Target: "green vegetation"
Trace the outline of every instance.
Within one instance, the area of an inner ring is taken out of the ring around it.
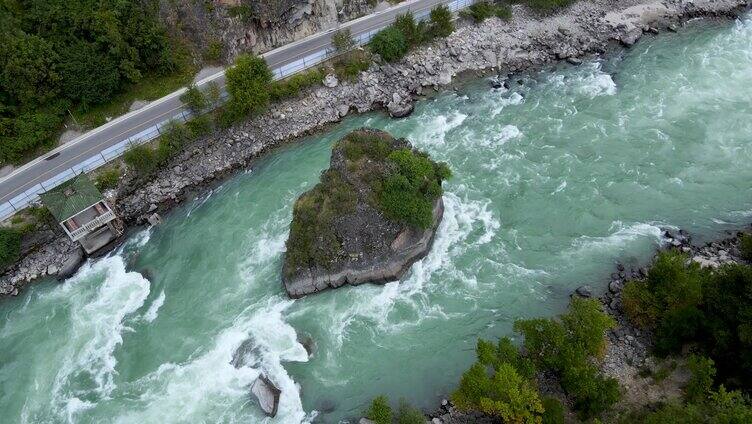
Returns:
[[[175,74],[180,64],[173,47],[174,43],[157,19],[157,1],[122,0],[114,3],[97,0],[17,0],[0,3],[0,103],[0,163],[16,162],[38,149],[52,144],[69,110],[82,113],[112,102],[113,97],[148,79],[155,79]]]
[[[689,360],[689,366],[692,376],[685,390],[686,403],[675,401],[649,409],[634,411],[626,415],[620,422],[624,424],[629,424],[637,422],[649,424],[701,424],[720,423],[731,424],[752,422],[752,404],[749,399],[739,391],[729,391],[722,385],[716,390],[711,389],[715,370],[713,361],[706,358],[691,356]]]
[[[227,89],[230,95],[230,99],[225,108],[227,119],[231,121],[236,121],[250,114],[260,113],[266,108],[271,97],[269,88],[272,81],[272,74],[263,58],[248,54],[238,56],[234,66],[226,70]]]
[[[144,177],[151,174],[165,164],[188,144],[199,137],[209,133],[212,129],[212,123],[208,116],[202,115],[184,124],[173,122],[166,126],[157,141],[156,148],[148,144],[134,146],[126,152],[123,157],[125,163],[140,176]]]
[[[679,353],[687,345],[693,346],[695,350],[713,360],[718,369],[718,380],[730,387],[737,387],[749,390],[752,386],[752,299],[752,266],[737,264],[724,265],[713,271],[702,269],[694,262],[688,263],[688,257],[677,252],[664,252],[658,256],[645,281],[634,281],[627,284],[622,294],[625,310],[630,318],[636,325],[655,331],[655,350],[660,355]]]
[[[616,380],[601,376],[593,363],[594,359],[601,357],[605,347],[605,331],[614,327],[614,321],[601,310],[597,300],[576,298],[572,302],[568,312],[557,319],[534,319],[515,322],[514,329],[524,336],[524,357],[508,338],[501,339],[497,346],[483,340],[479,341],[476,349],[477,361],[462,377],[459,387],[452,397],[457,407],[467,410],[478,410],[499,417],[505,422],[548,422],[555,423],[563,421],[563,406],[554,399],[541,400],[536,387],[534,377],[537,369],[553,372],[558,376],[563,389],[574,402],[574,406],[583,418],[593,417],[606,410],[617,401],[620,395]]]
[[[409,46],[405,35],[398,29],[396,27],[390,26],[381,31],[374,36],[370,43],[370,47],[373,52],[381,56],[381,58],[388,62],[392,62],[401,58],[407,53]]]
[[[209,102],[204,94],[196,85],[192,84],[187,89],[185,93],[181,96],[181,100],[190,110],[193,114],[197,115],[202,113],[209,106]]]
[[[386,396],[379,396],[374,399],[365,414],[365,417],[373,421],[377,424],[392,424],[392,417],[393,411]]]
[[[542,404],[544,411],[542,417],[542,424],[565,424],[565,409],[561,402],[557,399],[552,397],[546,397],[542,399]]]
[[[208,62],[220,62],[223,56],[225,48],[221,40],[216,40],[216,39],[209,42],[206,49],[203,54],[204,60]]]
[[[544,411],[534,380],[534,367],[528,359],[521,357],[509,338],[502,338],[497,346],[480,339],[476,348],[477,362],[462,376],[459,387],[452,395],[452,400],[458,408],[465,410],[477,410],[499,418],[504,422],[534,423],[539,422]]]
[[[536,11],[544,13],[548,13],[568,6],[574,2],[574,0],[518,0],[516,1],[527,6]]]
[[[441,186],[442,181],[450,177],[451,173],[445,164],[438,164],[430,160],[426,154],[415,152],[409,149],[401,149],[391,153],[388,157],[389,161],[397,165],[397,170],[386,178],[376,189],[379,204],[382,210],[391,218],[415,227],[426,229],[433,224],[433,204],[443,193]]]
[[[21,232],[14,229],[4,228],[0,228],[0,270],[12,264],[17,260],[20,253],[21,237]]]
[[[321,174],[321,182],[311,190],[303,194],[296,202],[294,206],[289,238],[287,243],[286,262],[291,265],[286,272],[293,273],[297,267],[314,267],[318,265],[327,267],[340,249],[340,243],[334,231],[333,224],[334,219],[345,214],[354,212],[357,199],[356,195],[351,186],[344,181],[338,171],[330,169]]]
[[[743,234],[740,239],[740,246],[739,246],[741,257],[748,262],[752,262],[752,235],[748,234]]]
[[[447,37],[455,30],[452,20],[452,14],[448,7],[441,5],[433,9],[430,13],[430,32],[432,37]]]
[[[116,188],[120,178],[121,174],[119,168],[115,167],[109,167],[111,168],[104,169],[98,172],[95,179],[95,186],[101,191]]]
[[[325,74],[319,69],[315,68],[291,76],[283,80],[276,81],[271,84],[269,90],[271,100],[275,101],[296,96],[300,94],[302,90],[313,86],[321,84]]]
[[[396,412],[394,412],[387,397],[382,395],[373,399],[369,407],[365,412],[365,417],[377,424],[424,424],[426,420],[422,412],[411,406],[406,400],[400,400],[399,406]]]
[[[349,28],[345,28],[336,32],[332,37],[332,43],[337,51],[340,53],[344,53],[354,48],[355,46],[355,42],[352,36],[352,34]]]
[[[473,4],[461,12],[461,15],[472,19],[477,23],[482,22],[487,19],[494,16],[504,20],[510,20],[512,16],[511,10],[508,5],[504,4],[495,3],[492,1],[480,1]]]
[[[398,16],[393,24],[376,34],[370,42],[370,50],[379,55],[387,62],[392,62],[400,59],[411,49],[436,37],[444,37],[449,35],[454,29],[451,19],[451,13],[446,6],[439,6],[432,10],[428,23],[424,22],[416,23],[413,15],[409,12],[403,15]]]

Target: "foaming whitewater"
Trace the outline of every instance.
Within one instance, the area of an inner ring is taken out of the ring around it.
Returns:
[[[82,400],[82,397],[98,399],[109,397],[115,387],[114,378],[116,374],[117,360],[114,355],[115,350],[123,341],[123,333],[129,329],[125,323],[126,316],[135,313],[143,304],[150,291],[150,282],[137,273],[126,271],[122,256],[113,256],[101,260],[93,264],[87,263],[67,285],[85,284],[95,276],[104,274],[104,281],[91,297],[78,296],[72,292],[72,302],[69,334],[64,358],[51,389],[56,402],[62,404],[69,421],[73,421],[75,414],[92,406],[92,402]]]
[[[378,114],[348,118],[330,132],[274,151],[213,191],[175,210],[162,225],[137,232],[113,255],[89,263],[66,283],[43,282],[0,304],[0,408],[5,423],[134,423],[199,422],[244,423],[357,422],[371,398],[385,393],[395,402],[402,397],[427,411],[454,388],[461,372],[470,365],[478,336],[492,338],[511,334],[515,319],[555,315],[565,308],[572,290],[585,283],[600,291],[617,261],[632,267],[644,266],[661,244],[663,228],[687,229],[699,243],[748,224],[752,209],[752,144],[748,143],[752,128],[752,20],[747,19],[731,24],[692,24],[679,33],[644,39],[624,53],[574,66],[566,65],[510,78],[508,89],[493,89],[483,80],[419,103],[412,117],[395,121]],[[429,255],[414,264],[401,282],[340,288],[297,300],[287,299],[279,276],[294,202],[328,168],[331,145],[349,131],[364,125],[385,129],[449,164],[454,176],[445,184],[445,213]],[[277,418],[266,418],[248,390],[262,373],[283,390]]]

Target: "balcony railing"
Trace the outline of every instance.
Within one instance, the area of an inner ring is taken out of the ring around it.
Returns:
[[[70,232],[70,235],[73,241],[76,241],[83,237],[91,231],[115,219],[115,214],[109,210],[104,213],[96,217],[76,230]]]

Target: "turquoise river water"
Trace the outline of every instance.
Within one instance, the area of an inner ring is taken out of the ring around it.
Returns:
[[[752,21],[692,24],[681,32],[640,41],[637,47],[607,59],[533,73],[507,91],[492,90],[481,80],[420,103],[411,118],[394,122],[377,113],[348,119],[328,133],[274,151],[216,189],[174,211],[162,226],[135,233],[117,253],[87,264],[69,281],[36,283],[18,297],[0,302],[0,423],[296,423],[308,421],[335,423],[358,416],[370,399],[382,393],[430,409],[453,388],[461,372],[471,364],[476,338],[509,335],[514,319],[558,314],[565,308],[571,289],[587,283],[602,291],[617,259],[632,265],[647,262],[661,241],[659,227],[681,227],[704,240],[749,223],[752,213]],[[280,282],[280,267],[294,199],[317,182],[319,173],[327,167],[331,144],[349,130],[361,126],[383,128],[450,164],[455,176],[446,184],[446,213],[432,250],[400,283],[345,288],[294,301],[286,298]],[[266,419],[249,395],[248,385],[263,371],[283,389],[278,418]],[[255,346],[240,369],[229,364],[239,344],[250,338]],[[311,358],[298,340],[313,339],[315,347]]]

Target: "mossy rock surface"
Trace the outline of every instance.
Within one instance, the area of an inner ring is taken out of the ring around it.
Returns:
[[[386,132],[363,128],[350,133],[334,145],[329,168],[322,173],[320,182],[311,190],[301,195],[295,203],[283,268],[283,282],[290,297],[298,297],[346,284],[381,283],[399,279],[413,263],[423,257],[430,249],[436,229],[443,215],[442,182],[450,176],[449,168],[443,163],[436,163],[424,153],[414,149],[406,139],[396,139]]]

